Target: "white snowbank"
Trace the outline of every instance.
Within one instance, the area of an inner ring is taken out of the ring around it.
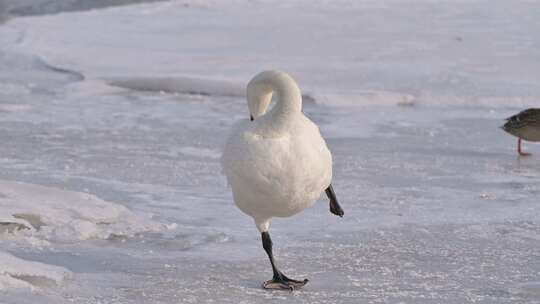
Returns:
[[[174,93],[226,96],[231,96],[240,97],[245,95],[245,87],[243,84],[226,81],[189,77],[175,76],[177,77],[113,77],[106,79],[108,83],[112,85],[135,90],[150,91],[160,91]]]
[[[70,191],[19,182],[0,180],[0,232],[16,234],[16,236],[33,237],[43,240],[49,241],[72,242],[89,239],[106,239],[117,235],[127,236],[146,231],[157,231],[163,228],[162,225],[136,215],[123,206],[104,201],[90,194]]]
[[[178,148],[178,152],[184,155],[189,156],[214,159],[219,159],[221,155],[221,152],[215,150],[197,147],[194,147],[189,146],[185,147]]]
[[[123,206],[102,200],[94,195],[19,182],[0,180],[0,238],[20,241],[30,245],[39,247],[55,242],[74,242],[90,239],[105,239],[118,236],[128,236],[147,231],[158,231],[165,228],[165,226],[136,215]],[[17,290],[30,291],[59,284],[67,277],[71,275],[70,271],[61,267],[24,260],[7,253],[0,251],[0,291],[10,291]]]
[[[0,291],[19,289],[30,290],[34,290],[37,288],[48,286],[52,284],[60,284],[62,281],[71,276],[71,272],[65,268],[21,259],[7,253],[0,251]]]
[[[417,100],[416,100],[415,96],[408,94],[396,92],[382,91],[365,90],[361,91],[357,91],[346,94],[313,94],[312,98],[318,104],[344,106],[356,106],[360,105],[367,106],[371,105],[384,106],[411,106],[415,104]]]
[[[111,85],[134,90],[203,95],[214,96],[245,97],[246,85],[238,82],[183,76],[171,76],[169,77],[111,77],[104,79]],[[314,102],[318,104],[344,106],[367,105],[381,105],[385,106],[404,105],[414,105],[416,99],[413,95],[396,92],[367,90],[361,90],[348,93],[334,94],[330,93],[324,94],[304,94],[303,97],[304,102]]]

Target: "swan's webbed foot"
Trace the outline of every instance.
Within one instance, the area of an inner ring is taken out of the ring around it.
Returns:
[[[272,251],[273,244],[268,231],[261,232],[263,248],[268,255],[272,267],[273,273],[273,279],[265,282],[261,285],[265,289],[294,290],[298,289],[306,285],[309,280],[305,279],[302,281],[291,279],[286,276],[276,267]]]
[[[309,281],[307,278],[301,281],[288,278],[288,277],[281,273],[276,274],[278,275],[274,275],[274,279],[264,282],[262,286],[265,289],[289,290],[291,291],[299,289],[306,285]]]
[[[343,217],[344,213],[343,209],[342,209],[337,200],[337,198],[333,189],[332,185],[330,184],[328,188],[325,191],[330,201],[329,208],[330,206],[330,212],[340,217]]]
[[[340,217],[342,217],[344,216],[344,212],[343,210],[337,201],[330,201],[330,211],[331,213]]]

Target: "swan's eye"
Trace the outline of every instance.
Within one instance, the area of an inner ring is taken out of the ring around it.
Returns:
[[[250,120],[253,121],[254,119],[252,115],[250,115]]]

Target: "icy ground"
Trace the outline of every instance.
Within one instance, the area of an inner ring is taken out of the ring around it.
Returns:
[[[307,8],[301,0],[273,6],[267,1],[249,2],[239,1],[177,1],[40,17],[17,18],[0,26],[0,303],[274,303],[428,303],[540,303],[540,147],[526,143],[533,157],[517,158],[514,139],[499,129],[503,118],[540,101],[540,74],[538,5],[531,2],[374,2],[315,1]],[[253,222],[234,207],[219,164],[221,146],[233,121],[248,115],[241,88],[254,73],[266,68],[290,70],[307,94],[303,111],[319,125],[335,157],[334,186],[346,214],[342,220],[329,213],[326,199],[297,217],[274,220],[271,227],[278,263],[291,277],[311,279],[306,288],[295,293],[262,291],[259,284],[272,275]]]

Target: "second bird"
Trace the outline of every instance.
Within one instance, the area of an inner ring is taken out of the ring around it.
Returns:
[[[522,150],[522,140],[530,141],[535,142],[540,141],[540,108],[530,108],[510,117],[506,119],[508,121],[501,128],[510,134],[518,137],[517,151],[520,155],[524,156],[531,155]]]

